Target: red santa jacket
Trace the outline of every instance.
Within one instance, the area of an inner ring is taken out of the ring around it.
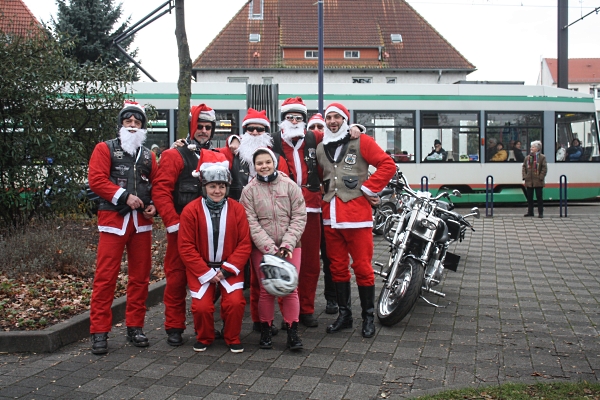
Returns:
[[[315,192],[309,190],[305,187],[308,180],[308,168],[304,158],[305,141],[304,140],[298,148],[294,148],[282,138],[282,147],[287,159],[287,165],[289,170],[292,171],[297,183],[298,178],[301,172],[301,182],[302,192],[305,199],[307,212],[317,213],[321,213],[321,203],[322,195],[319,191]],[[323,133],[317,131],[313,131],[317,145],[323,141]]]
[[[110,180],[111,160],[111,156],[110,151],[106,143],[102,142],[97,144],[90,159],[88,171],[88,182],[91,190],[102,198],[116,205],[118,198],[117,193],[121,194],[123,190],[122,188]],[[134,210],[124,216],[116,211],[102,210],[98,212],[98,231],[116,234],[121,236],[125,234],[126,229],[131,217],[137,232],[151,231],[153,220],[145,218],[141,212]],[[154,157],[151,157],[152,167],[149,179],[152,184],[156,176],[158,168]]]
[[[209,267],[207,262],[222,262],[222,268],[233,275],[219,282],[229,292],[243,289],[244,274],[243,270],[252,250],[248,220],[243,206],[232,199],[228,199],[221,213],[221,221],[219,229],[219,242],[217,252],[214,251],[212,220],[203,198],[199,198],[188,204],[184,209],[181,216],[178,238],[180,256],[186,268],[186,273],[188,277],[188,284],[192,297],[202,298],[212,278],[216,275],[217,271]]]
[[[172,233],[179,230],[180,217],[175,208],[173,193],[178,179],[184,168],[184,162],[181,155],[177,149],[168,149],[163,152],[161,156],[160,164],[156,178],[153,182],[152,197],[158,211],[162,218],[168,233]],[[202,149],[198,164],[215,163],[223,163],[227,162],[226,157],[222,154],[218,152]],[[225,165],[228,169],[231,164]]]
[[[323,223],[337,229],[353,228],[372,227],[372,209],[370,204],[367,199],[363,196],[356,198],[345,203],[339,197],[334,196],[330,203],[322,201],[323,215]],[[385,153],[372,137],[365,135],[361,135],[360,148],[362,158],[370,165],[378,169],[362,184],[361,190],[372,197],[385,188],[396,172],[396,165],[389,155]]]

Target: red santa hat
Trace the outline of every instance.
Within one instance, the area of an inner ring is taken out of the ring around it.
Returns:
[[[262,153],[267,152],[271,157],[273,161],[275,169],[277,169],[278,161],[274,153],[271,149],[264,147],[258,147],[253,153],[253,165],[258,152]]]
[[[247,114],[242,123],[242,128],[249,124],[259,124],[265,126],[268,133],[270,126],[270,121],[267,116],[265,110],[259,111],[249,107]]]
[[[310,118],[308,122],[307,129],[311,129],[314,125],[319,124],[325,126],[325,122],[321,114],[319,113],[317,113]]]
[[[332,103],[326,108],[325,113],[325,117],[331,112],[335,112],[339,114],[345,119],[348,124],[350,115],[346,107],[339,103]]]
[[[203,103],[199,105],[191,107],[189,116],[190,122],[190,133],[193,137],[197,129],[197,124],[199,120],[204,121],[211,122],[213,128],[212,133],[214,136],[214,131],[216,124],[216,116],[214,110]]]
[[[281,106],[281,120],[285,119],[286,114],[290,112],[294,112],[301,113],[306,121],[307,117],[307,108],[301,97],[296,97],[294,98],[289,98],[284,101]]]

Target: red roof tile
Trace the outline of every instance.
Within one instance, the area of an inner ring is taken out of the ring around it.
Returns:
[[[469,62],[410,6],[403,0],[329,0],[324,3],[324,44],[326,49],[381,49],[383,59],[325,59],[325,68],[413,69],[453,69],[474,71],[475,67]],[[249,20],[251,1],[247,2],[194,62],[193,69],[217,69],[306,68],[317,69],[317,62],[303,59],[284,59],[282,50],[288,48],[318,49],[318,8],[315,0],[264,0],[263,20]],[[249,36],[253,33],[261,34],[260,43],[249,43]],[[391,34],[401,34],[403,41],[398,44],[391,42]]]
[[[568,83],[596,83],[600,82],[600,58],[576,58],[568,60]],[[554,82],[558,82],[557,67],[557,59],[553,58],[544,58],[547,64]]]
[[[40,24],[32,13],[22,0],[0,0],[0,32],[20,35],[23,36],[33,31],[38,32],[41,27]]]

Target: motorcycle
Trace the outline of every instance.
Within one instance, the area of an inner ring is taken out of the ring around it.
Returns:
[[[379,205],[373,207],[374,211],[373,216],[373,233],[376,235],[383,235],[388,233],[391,227],[392,220],[389,217],[397,212],[401,207],[402,184],[399,180],[398,171],[386,187],[379,193],[380,201]]]
[[[473,207],[469,214],[463,216],[456,212],[452,211],[454,207],[451,201],[449,193],[443,192],[434,198],[430,192],[416,192],[411,189],[402,173],[398,172],[398,185],[403,188],[401,212],[389,215],[387,222],[391,227],[397,225],[396,229],[391,228],[384,238],[390,242],[390,256],[387,266],[377,262],[373,263],[380,268],[374,272],[385,280],[379,297],[377,307],[377,316],[382,325],[391,326],[399,322],[412,310],[418,298],[422,298],[429,305],[440,307],[423,296],[426,292],[443,298],[447,295],[433,288],[440,284],[445,269],[456,271],[461,257],[448,251],[449,246],[453,243],[464,239],[467,228],[475,231],[472,224],[465,219],[469,217],[480,218],[480,213],[478,207]],[[452,196],[461,197],[459,190],[453,190]],[[444,197],[449,202],[441,201]]]

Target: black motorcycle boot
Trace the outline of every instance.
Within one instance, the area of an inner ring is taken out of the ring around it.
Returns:
[[[149,347],[149,342],[141,327],[127,327],[127,338],[134,346],[139,347]]]
[[[293,351],[300,350],[304,347],[297,333],[298,322],[294,322],[291,324],[286,323],[287,331],[287,347]]]
[[[336,282],[335,284],[337,300],[339,309],[338,318],[332,324],[327,327],[326,332],[331,333],[337,332],[343,329],[352,328],[353,321],[350,298],[351,290],[351,282]]]
[[[362,312],[361,316],[363,320],[362,327],[362,336],[365,338],[370,338],[375,335],[374,316],[375,287],[374,285],[372,286],[358,286],[359,295],[361,304]]]
[[[181,329],[171,328],[166,330],[167,336],[168,334],[167,340],[167,344],[171,345],[172,346],[179,346],[183,345],[183,339],[182,337],[183,329]]]
[[[270,349],[273,347],[272,344],[272,335],[271,324],[267,322],[261,322],[261,337],[259,343],[259,348],[264,349]]]
[[[107,341],[108,337],[108,333],[95,333],[91,335],[92,349],[92,353],[98,355],[104,354],[108,353],[108,346]]]

